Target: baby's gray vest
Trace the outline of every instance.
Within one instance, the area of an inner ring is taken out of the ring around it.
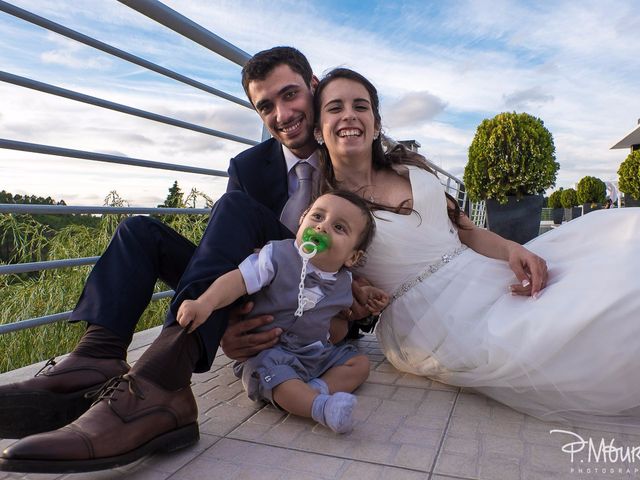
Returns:
[[[252,296],[255,305],[250,317],[266,314],[273,315],[274,321],[260,330],[266,330],[276,327],[282,328],[283,332],[280,338],[280,343],[295,349],[319,341],[326,345],[331,318],[344,309],[352,305],[351,281],[350,274],[342,267],[337,274],[335,281],[322,280],[316,273],[306,273],[305,286],[319,285],[325,296],[312,309],[304,311],[303,315],[296,319],[294,315],[298,305],[298,288],[302,266],[302,260],[292,239],[272,242],[272,261],[275,271],[275,277],[271,283]]]

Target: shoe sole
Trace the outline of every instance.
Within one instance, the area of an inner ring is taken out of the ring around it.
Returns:
[[[0,458],[0,471],[30,473],[78,473],[109,469],[129,464],[147,455],[154,453],[168,453],[194,445],[199,439],[199,430],[197,422],[158,436],[141,446],[124,454],[116,456],[89,460],[38,460],[12,459]]]
[[[42,391],[20,392],[5,394],[0,397],[0,438],[20,438],[34,434],[58,429],[70,423],[86,412],[94,400],[85,398],[85,394],[99,388],[100,384],[82,390],[66,394],[58,394]]]

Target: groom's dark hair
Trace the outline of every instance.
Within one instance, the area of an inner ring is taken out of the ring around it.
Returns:
[[[307,86],[310,87],[313,74],[312,69],[306,57],[299,51],[293,47],[279,46],[256,53],[244,66],[242,70],[242,85],[249,100],[253,103],[249,94],[249,82],[257,80],[264,80],[271,72],[275,68],[280,65],[284,64],[288,66],[295,72],[300,74]]]

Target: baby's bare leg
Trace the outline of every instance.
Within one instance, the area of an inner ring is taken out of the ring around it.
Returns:
[[[352,392],[357,388],[368,378],[370,367],[369,360],[366,355],[358,355],[350,359],[342,365],[331,368],[321,377],[328,385],[330,393],[341,392]]]
[[[274,401],[283,409],[293,414],[304,417],[311,418],[311,410],[314,399],[318,396],[318,392],[310,387],[302,381],[297,379],[292,379],[284,382],[274,388],[272,393]]]
[[[353,410],[357,402],[356,397],[348,393],[339,392],[332,395],[320,394],[300,380],[294,379],[282,383],[273,389],[273,400],[281,407],[290,413],[304,417],[310,417],[338,433],[348,433],[353,427]]]

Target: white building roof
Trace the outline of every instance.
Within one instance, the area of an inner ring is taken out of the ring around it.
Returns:
[[[622,139],[609,149],[616,149],[629,148],[633,145],[640,145],[640,123],[637,127],[630,132]]]

